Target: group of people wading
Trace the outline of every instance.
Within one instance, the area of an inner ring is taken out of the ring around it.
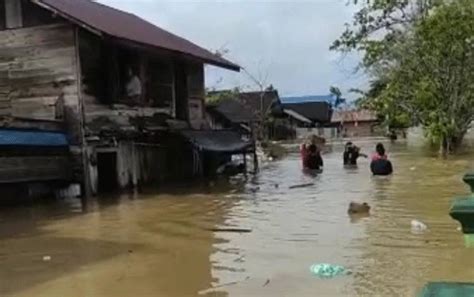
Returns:
[[[321,171],[324,165],[321,153],[320,147],[318,143],[319,138],[313,136],[310,141],[301,145],[300,151],[304,170],[315,171]],[[375,148],[375,152],[372,154],[371,159],[370,168],[373,175],[378,175],[385,176],[393,173],[392,163],[388,159],[383,143],[378,143]],[[368,159],[369,156],[360,152],[360,148],[351,142],[346,142],[343,157],[343,162],[344,166],[351,167],[356,166],[358,158],[363,157]]]

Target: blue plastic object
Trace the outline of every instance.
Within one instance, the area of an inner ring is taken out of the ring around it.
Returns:
[[[430,283],[425,286],[422,291],[418,296],[421,297],[465,297],[474,296],[474,283],[457,283],[439,282],[434,283]]]
[[[315,264],[310,267],[310,271],[315,275],[321,278],[331,278],[339,276],[348,274],[348,272],[345,267],[338,265],[329,264],[323,263],[319,263],[321,264]]]
[[[18,130],[0,129],[0,146],[37,146],[60,147],[64,147],[68,146],[68,141],[66,135],[62,133],[57,132],[39,131],[28,131]]]

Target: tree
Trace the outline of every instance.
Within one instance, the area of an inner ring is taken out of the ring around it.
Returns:
[[[440,146],[440,153],[446,154],[456,150],[474,118],[474,0],[395,0],[391,1],[381,0],[369,1],[355,17],[358,30],[348,29],[333,46],[334,49],[343,50],[359,49],[365,51],[362,66],[374,79],[369,95],[364,97],[362,103],[383,114],[387,115],[396,111],[395,117],[400,116],[413,120],[421,124],[429,138]],[[376,28],[382,28],[382,37],[375,39],[369,32],[376,32]]]
[[[340,106],[341,104],[345,103],[345,99],[343,98],[342,97],[342,93],[338,87],[332,86],[330,88],[330,94],[335,97],[334,106],[332,107],[336,108]]]
[[[369,90],[365,92],[360,90],[351,90],[355,93],[358,93],[361,97],[356,100],[356,106],[363,109],[373,110],[377,112],[384,127],[389,131],[393,129],[405,129],[410,127],[413,123],[412,117],[409,113],[399,106],[398,99],[390,96],[383,96],[387,88],[387,81],[378,79],[371,81]]]
[[[436,8],[430,16],[417,25],[405,46],[403,58],[399,58],[399,66],[392,71],[392,84],[387,88],[397,94],[404,94],[405,105],[411,107],[411,113],[418,119],[425,129],[426,134],[432,140],[440,145],[440,150],[442,154],[450,153],[458,147],[474,118],[474,2],[470,0],[455,0]]]
[[[355,13],[352,25],[346,24],[346,30],[342,33],[341,37],[333,42],[330,49],[345,52],[356,50],[364,53],[363,61],[361,66],[367,68],[374,66],[379,68],[385,64],[390,65],[392,58],[392,49],[396,48],[398,43],[403,42],[406,33],[413,25],[427,17],[432,10],[443,3],[443,0],[349,0],[355,5],[361,6],[360,10]]]
[[[239,88],[237,86],[236,88],[229,90],[222,91],[208,90],[206,92],[206,96],[205,100],[206,104],[211,105],[218,105],[221,101],[228,100],[238,100],[240,92],[241,92]]]

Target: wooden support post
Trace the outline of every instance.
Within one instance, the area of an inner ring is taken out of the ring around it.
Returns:
[[[82,79],[81,64],[79,48],[79,29],[75,27],[74,33],[75,55],[75,65],[77,78],[78,98],[79,119],[80,145],[81,159],[83,175],[82,181],[82,185],[83,191],[81,196],[81,200],[83,207],[87,207],[87,200],[92,197],[92,190],[90,178],[89,162],[89,158],[87,142],[85,134],[85,110],[83,98],[82,93]]]
[[[139,63],[138,76],[140,80],[142,86],[142,91],[141,98],[139,98],[141,107],[142,106],[149,106],[150,104],[147,99],[147,95],[146,89],[148,77],[147,76],[148,71],[147,69],[148,65],[148,61],[147,57],[142,54],[140,54],[139,59]]]
[[[22,6],[22,5],[21,1],[17,0],[5,0],[7,1],[3,1],[5,6],[5,15],[2,17],[5,17],[6,27],[8,29],[13,29],[23,27]]]
[[[136,144],[134,141],[132,144],[132,154],[131,158],[132,162],[132,182],[133,190],[136,191],[138,187],[138,173],[139,167],[138,169],[137,154],[138,154],[137,151]]]
[[[259,170],[258,158],[257,153],[256,144],[253,149],[254,161],[254,171],[256,174]]]
[[[244,171],[245,175],[247,175],[248,170],[247,169],[247,154],[245,151],[243,154],[244,167],[245,173]]]

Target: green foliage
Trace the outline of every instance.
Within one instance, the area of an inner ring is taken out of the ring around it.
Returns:
[[[337,87],[335,86],[331,86],[329,90],[331,95],[333,95],[336,99],[333,107],[337,108],[338,107],[345,102],[345,99],[342,98],[342,94],[341,90]]]
[[[363,66],[373,78],[373,82],[368,92],[363,92],[359,104],[377,111],[389,121],[388,125],[402,125],[413,122],[419,123],[424,127],[426,134],[433,142],[438,143],[444,153],[452,151],[461,141],[474,117],[474,1],[470,0],[368,0],[355,17],[355,28],[348,28],[337,42],[333,43],[333,49],[344,50],[356,49],[365,51]],[[373,36],[380,24],[385,24],[375,40]]]
[[[407,128],[413,125],[413,120],[409,113],[399,106],[398,98],[388,88],[387,81],[379,80],[374,80],[371,84],[368,92],[356,91],[363,96],[356,101],[356,104],[359,108],[373,110],[377,112],[384,126],[390,129],[402,129]]]

